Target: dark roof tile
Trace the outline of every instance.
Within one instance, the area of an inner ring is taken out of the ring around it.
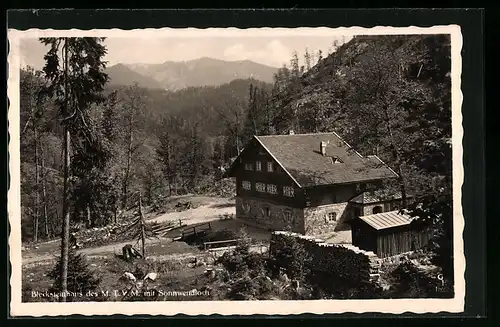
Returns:
[[[316,134],[305,134],[262,136],[255,137],[274,157],[302,187],[359,182],[373,180],[378,180],[397,176],[398,175],[376,156],[363,157],[345,142],[336,133],[318,133]],[[326,142],[326,156],[322,155],[320,149],[321,142]],[[332,157],[340,159],[340,163],[333,163]]]

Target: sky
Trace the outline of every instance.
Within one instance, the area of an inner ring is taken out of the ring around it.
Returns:
[[[288,64],[295,50],[301,59],[307,47],[309,52],[316,53],[321,50],[324,56],[332,51],[332,46],[335,40],[340,43],[349,41],[350,36],[330,35],[269,35],[259,36],[253,35],[247,36],[243,35],[235,36],[217,36],[212,34],[204,37],[199,36],[145,37],[136,36],[128,37],[108,37],[104,42],[107,48],[108,52],[105,58],[109,66],[119,63],[127,64],[138,63],[162,63],[166,61],[184,61],[207,57],[229,61],[248,60],[275,67],[280,67],[284,64]],[[36,38],[22,40],[20,44],[21,63],[22,67],[29,65],[37,69],[43,68],[43,57],[47,50]]]

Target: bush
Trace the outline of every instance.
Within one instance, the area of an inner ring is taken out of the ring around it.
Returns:
[[[393,286],[391,288],[388,293],[388,297],[401,298],[418,298],[441,297],[446,297],[446,290],[442,290],[441,283],[437,278],[437,275],[433,277],[432,275],[421,270],[411,262],[407,261],[400,264],[390,275]]]
[[[239,239],[239,240],[236,246],[236,252],[240,254],[247,255],[249,254],[250,244],[251,246],[251,240],[247,231],[245,227],[243,225],[238,231],[236,235],[237,239]]]
[[[226,298],[233,300],[249,300],[254,299],[256,293],[256,286],[253,280],[247,275],[246,275],[232,283],[232,284]]]
[[[245,257],[237,253],[233,254],[229,252],[225,252],[222,256],[217,259],[217,263],[219,263],[231,274],[235,274],[242,275],[248,270],[248,266],[245,260]]]
[[[273,239],[271,246],[273,250],[271,253],[271,264],[274,274],[278,274],[283,269],[289,278],[300,280],[304,280],[309,275],[310,271],[309,266],[311,262],[312,258],[301,243],[294,237],[277,237]]]
[[[68,257],[67,292],[78,293],[78,297],[84,297],[88,291],[95,291],[98,287],[100,283],[100,278],[94,276],[94,272],[90,270],[90,269],[83,254],[77,254],[75,249],[71,248],[70,247]],[[62,291],[60,275],[61,264],[62,264],[60,257],[56,265],[48,274],[49,277],[55,281],[50,291],[53,292],[60,292]],[[71,301],[74,297],[69,295],[66,300]]]

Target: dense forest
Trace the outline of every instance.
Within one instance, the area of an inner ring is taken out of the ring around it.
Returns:
[[[242,132],[250,97],[249,88],[267,90],[272,86],[256,80],[238,80],[216,87],[196,87],[174,92],[146,89],[135,86],[109,86],[103,91],[105,100],[90,109],[87,122],[99,144],[100,150],[106,152],[106,162],[102,168],[90,167],[82,172],[78,172],[76,147],[73,155],[74,183],[75,203],[73,223],[85,223],[86,227],[100,226],[114,221],[119,211],[126,208],[130,194],[140,191],[144,196],[145,204],[152,204],[165,196],[190,192],[207,193],[219,191],[219,185],[214,183],[214,179],[220,179],[220,171],[243,146]],[[58,116],[59,108],[41,92],[47,86],[42,73],[29,68],[21,71],[21,137],[23,236],[25,241],[58,236],[60,232],[62,200],[63,157],[62,130]],[[85,194],[98,198],[81,198]],[[90,179],[89,172],[96,175]]]
[[[60,236],[64,214],[70,214],[72,227],[86,228],[105,225],[116,221],[118,215],[130,205],[131,196],[140,191],[146,204],[154,205],[170,195],[187,193],[214,194],[223,190],[222,173],[253,135],[285,134],[290,130],[300,133],[336,131],[363,154],[377,154],[399,174],[399,179],[387,188],[395,187],[406,197],[411,195],[414,200],[409,208],[422,219],[432,219],[436,224],[440,257],[450,259],[451,201],[451,67],[450,39],[447,35],[359,36],[336,48],[333,53],[323,58],[306,52],[300,60],[296,52],[288,65],[279,69],[272,84],[250,79],[233,81],[220,86],[192,87],[173,92],[141,88],[136,85],[119,87],[109,85],[101,58],[107,49],[96,40],[95,50],[90,49],[88,38],[73,39],[67,66],[73,75],[62,78],[54,40],[41,40],[53,46],[46,56],[46,65],[42,72],[27,68],[21,71],[20,87],[22,227],[22,241],[36,241]],[[72,83],[73,103],[63,103],[61,91],[53,86]],[[64,166],[68,163],[69,171],[65,174]]]

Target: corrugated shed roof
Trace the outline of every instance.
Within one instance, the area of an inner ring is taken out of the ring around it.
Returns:
[[[387,229],[389,228],[407,225],[411,223],[412,219],[410,215],[400,213],[396,210],[397,211],[392,211],[375,214],[363,216],[358,217],[369,225],[377,230]]]
[[[318,133],[314,134],[277,135],[269,136],[259,136],[255,137],[302,187],[357,182],[397,177],[396,173],[392,170],[376,156],[363,157],[353,149],[335,133]],[[321,142],[326,142],[326,156],[322,155],[320,149]],[[341,159],[339,163],[333,162],[331,157]]]
[[[396,192],[393,194],[389,194],[384,190],[376,190],[374,191],[366,191],[358,195],[350,200],[349,202],[363,204],[367,204],[380,202],[398,199],[402,198],[401,192]]]

